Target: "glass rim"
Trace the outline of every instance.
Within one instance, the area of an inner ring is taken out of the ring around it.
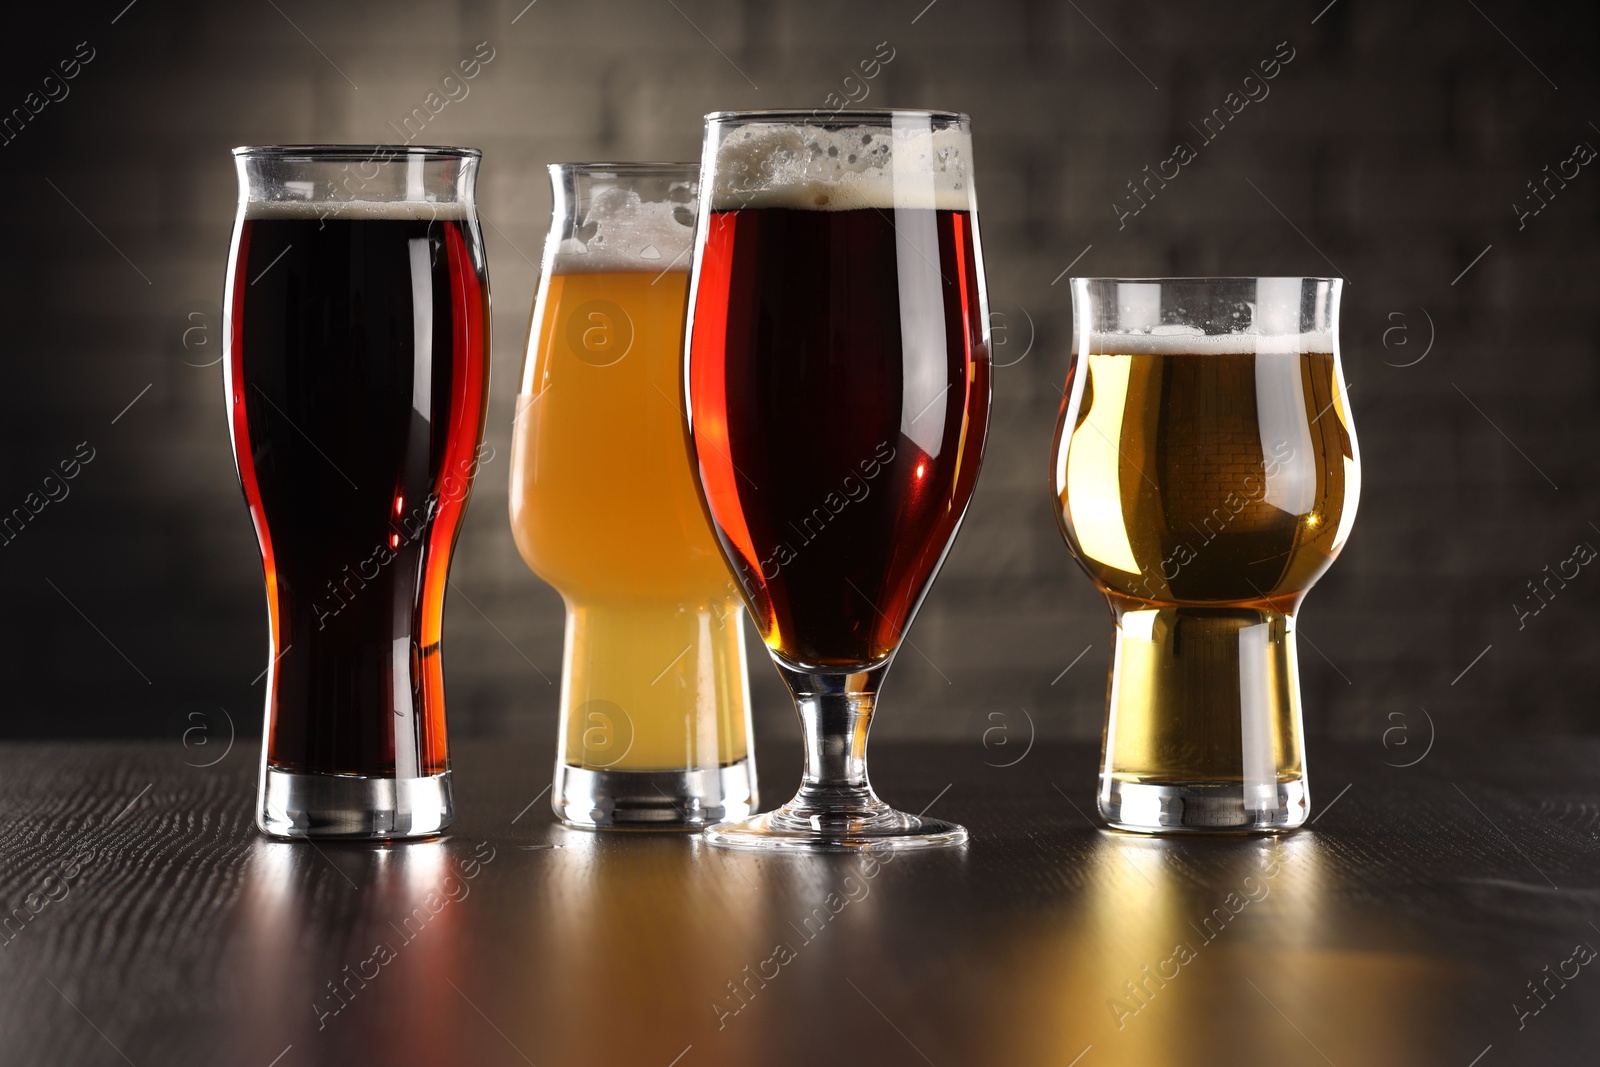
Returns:
[[[1338,276],[1244,275],[1228,276],[1173,276],[1151,277],[1099,276],[1068,276],[1069,284],[1080,282],[1105,282],[1155,284],[1178,283],[1224,283],[1262,281],[1284,281],[1293,280],[1317,282],[1342,283],[1346,280]]]
[[[645,161],[628,161],[624,162],[554,162],[546,164],[547,170],[553,174],[558,172],[639,174],[687,169],[698,171],[700,167],[700,162],[676,161],[649,162]]]
[[[708,113],[703,117],[707,124],[736,121],[754,124],[764,122],[805,125],[820,125],[838,122],[847,124],[851,119],[885,123],[902,116],[923,116],[936,120],[965,126],[970,124],[970,115],[961,112],[933,109],[897,108],[871,109],[847,109],[832,110],[822,109],[723,110]]]
[[[361,143],[343,144],[318,143],[313,144],[255,145],[237,146],[231,150],[235,158],[311,159],[334,162],[343,161],[365,161],[380,155],[437,160],[478,160],[483,156],[480,149],[468,147],[421,145],[365,144]]]

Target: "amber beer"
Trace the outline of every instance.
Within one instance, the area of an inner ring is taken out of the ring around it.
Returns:
[[[693,486],[682,414],[682,349],[692,231],[694,166],[680,165],[672,182],[648,165],[553,166],[558,218],[535,311],[514,429],[511,518],[515,540],[527,565],[562,594],[568,609],[561,698],[563,720],[555,802],[558,815],[579,825],[692,824],[746,812],[754,796],[747,740],[748,701],[740,605]]]
[[[1238,786],[1299,783],[1304,775],[1293,616],[1311,585],[1328,569],[1349,535],[1359,489],[1359,468],[1331,335],[1176,335],[1081,334],[1063,405],[1053,479],[1061,525],[1079,561],[1109,600],[1119,625],[1104,756],[1111,784]]]
[[[989,412],[989,337],[967,115],[882,109],[823,116],[792,112],[727,112],[708,115],[701,167],[706,173],[692,287],[687,389],[696,472],[720,545],[800,718],[806,756],[800,790],[775,811],[709,829],[706,840],[722,848],[822,850],[948,847],[967,840],[960,825],[897,811],[874,793],[867,775],[866,743],[880,687],[960,526],[981,465]]]
[[[988,419],[990,361],[978,331],[981,301],[971,214],[936,204],[858,207],[808,204],[796,196],[786,203],[715,210],[707,220],[696,311],[692,381],[698,463],[707,501],[758,627],[770,649],[791,666],[832,670],[868,668],[886,661],[897,648],[961,521],[978,473]]]

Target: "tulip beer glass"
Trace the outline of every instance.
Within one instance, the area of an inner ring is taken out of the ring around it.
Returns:
[[[1107,598],[1116,626],[1098,801],[1100,813],[1115,828],[1140,831],[1283,831],[1301,826],[1309,811],[1295,644],[1295,614],[1309,588],[1330,566],[1349,536],[1359,496],[1360,462],[1338,355],[1339,278],[1074,279],[1073,357],[1055,442],[1052,481],[1062,531],[1076,559]]]
[[[701,213],[691,290],[687,390],[697,477],[718,538],[746,604],[796,702],[807,745],[803,783],[795,799],[773,812],[706,831],[712,844],[749,848],[913,847],[964,842],[962,827],[895,811],[876,796],[867,778],[866,741],[879,686],[958,530],[977,479],[990,412],[989,335],[966,116],[926,111],[846,112],[832,113],[725,113],[708,116],[702,163]]]

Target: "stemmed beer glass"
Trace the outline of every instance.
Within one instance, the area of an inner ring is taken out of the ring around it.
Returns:
[[[1111,826],[1136,831],[1280,831],[1299,827],[1309,812],[1295,644],[1295,614],[1308,589],[1327,570],[1347,540],[1357,509],[1361,465],[1339,360],[1338,311],[1342,281],[1322,278],[1074,279],[1073,357],[1055,442],[1052,485],[1062,530],[1075,557],[1109,601],[1116,627],[1098,806]]]
[[[898,812],[875,796],[867,777],[866,740],[879,687],[965,515],[979,469],[990,411],[989,335],[967,116],[929,111],[719,112],[707,118],[690,311],[686,387],[696,474],[723,553],[776,666],[793,694],[805,735],[805,772],[798,795],[774,812],[708,829],[711,844],[744,848],[918,847],[961,843],[967,832],[957,825]]]

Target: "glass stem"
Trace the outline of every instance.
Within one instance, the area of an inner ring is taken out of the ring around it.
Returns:
[[[882,676],[888,666],[887,662],[864,671],[825,673],[796,670],[779,662],[778,667],[795,700],[804,736],[805,764],[801,788],[785,808],[801,817],[825,813],[862,815],[884,809],[885,805],[874,793],[868,779],[866,750],[868,733]]]

